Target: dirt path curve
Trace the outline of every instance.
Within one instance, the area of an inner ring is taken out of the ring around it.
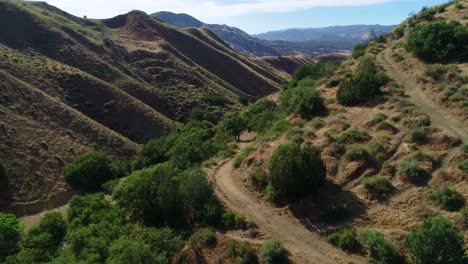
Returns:
[[[282,213],[267,202],[259,201],[243,184],[237,172],[233,168],[232,159],[225,161],[212,171],[210,175],[214,182],[216,195],[225,203],[227,207],[236,212],[243,214],[246,218],[255,222],[261,232],[272,237],[276,237],[282,241],[285,247],[291,254],[293,263],[311,263],[324,264],[347,263],[366,263],[365,258],[359,256],[346,254],[346,253],[335,248],[326,242],[316,234],[305,228],[297,219],[290,215]]]
[[[440,105],[438,105],[429,98],[420,88],[420,84],[418,84],[417,80],[402,70],[392,58],[391,53],[392,49],[388,48],[377,55],[377,61],[385,70],[388,75],[400,85],[405,88],[406,94],[411,97],[412,102],[418,106],[422,112],[428,114],[431,119],[432,124],[436,127],[447,129],[449,131],[460,137],[460,138],[464,143],[468,143],[468,123],[461,121],[450,113],[449,110]]]

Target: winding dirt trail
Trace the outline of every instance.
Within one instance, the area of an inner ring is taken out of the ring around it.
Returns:
[[[276,237],[282,241],[286,249],[291,253],[293,263],[311,263],[324,264],[347,263],[366,263],[366,259],[360,256],[347,254],[335,248],[322,239],[319,235],[308,230],[294,217],[275,208],[270,204],[264,201],[259,201],[243,184],[237,171],[233,169],[233,159],[225,161],[212,171],[211,176],[214,182],[215,190],[218,197],[225,203],[227,207],[234,211],[242,214],[254,222],[255,222],[261,232],[272,237]]]
[[[377,55],[377,61],[385,70],[390,77],[405,89],[407,95],[411,98],[412,102],[418,106],[422,112],[427,114],[431,119],[432,124],[436,127],[443,128],[457,135],[464,143],[468,143],[468,123],[460,120],[451,114],[449,110],[440,105],[438,105],[434,102],[420,89],[420,85],[415,78],[403,71],[399,66],[392,58],[391,55],[392,50],[388,48]]]

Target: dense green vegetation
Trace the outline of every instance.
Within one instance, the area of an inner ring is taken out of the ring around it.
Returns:
[[[367,43],[357,43],[353,48],[352,53],[352,57],[355,59],[357,59],[365,55],[367,47],[368,46]]]
[[[23,230],[19,223],[19,222],[15,215],[10,214],[0,213],[0,262],[7,256],[16,252],[19,248],[19,242],[23,233]]]
[[[324,101],[319,91],[310,87],[300,86],[289,88],[283,92],[280,98],[280,103],[282,108],[289,113],[299,113],[303,117],[310,117],[324,112],[326,108]]]
[[[360,58],[356,72],[352,76],[350,80],[343,80],[340,84],[337,94],[337,101],[343,105],[353,105],[365,102],[374,96],[381,93],[380,87],[388,83],[389,79],[384,73],[379,71],[373,61],[367,58]]]
[[[446,219],[440,216],[425,219],[422,224],[411,231],[405,239],[405,244],[410,252],[413,263],[455,264],[459,264],[463,263],[463,234],[458,230]]]
[[[338,230],[327,236],[327,238],[328,242],[336,247],[337,247],[348,252],[354,253],[359,251],[362,247],[360,243],[357,239],[356,234],[352,229],[348,228],[345,228]]]
[[[324,77],[331,76],[335,71],[339,65],[338,63],[330,61],[322,61],[317,63],[308,65],[304,65],[300,67],[294,72],[292,80],[288,84],[284,85],[286,90],[293,87],[302,86],[311,87],[318,81]]]
[[[378,197],[381,197],[386,195],[390,193],[394,188],[391,182],[386,178],[379,175],[364,178],[361,180],[361,184],[374,195]]]
[[[306,147],[302,148],[296,144],[285,144],[279,146],[273,153],[270,158],[269,164],[270,182],[272,188],[281,196],[285,198],[294,200],[302,197],[317,190],[322,184],[324,182],[326,174],[326,168],[320,156],[320,152],[318,149],[311,147]]]
[[[96,191],[100,189],[102,184],[112,179],[116,178],[117,174],[112,165],[112,160],[102,153],[94,152],[89,152],[74,159],[72,163],[66,166],[64,170],[64,177],[71,186],[83,191]]]
[[[433,22],[419,26],[412,31],[409,36],[406,45],[406,49],[423,59],[429,62],[444,62],[452,60],[459,60],[464,61],[468,59],[468,53],[466,49],[466,43],[468,43],[468,27],[457,22],[452,21],[450,22]]]

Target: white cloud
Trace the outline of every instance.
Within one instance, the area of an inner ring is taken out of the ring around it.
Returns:
[[[91,18],[106,18],[115,16],[136,9],[151,13],[159,11],[169,11],[179,13],[187,13],[209,23],[229,18],[248,14],[288,12],[316,7],[331,6],[349,6],[370,5],[393,1],[396,0],[295,0],[263,0],[235,1],[193,0],[92,0],[47,0],[48,3],[75,15],[79,16],[86,15]]]

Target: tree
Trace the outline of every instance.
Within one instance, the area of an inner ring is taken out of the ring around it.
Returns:
[[[66,166],[64,170],[64,176],[68,183],[73,187],[83,191],[96,191],[100,189],[102,184],[112,179],[116,178],[116,174],[112,166],[112,160],[102,153],[94,152],[90,152],[75,158],[72,163]]]
[[[59,212],[53,212],[51,213],[47,213],[41,220],[38,226],[32,228],[26,235],[23,240],[22,245],[23,249],[27,249],[34,253],[34,260],[37,262],[46,262],[51,260],[56,254],[62,243],[66,234],[66,224]]]
[[[180,188],[180,192],[185,206],[191,219],[194,218],[199,220],[203,220],[205,212],[205,206],[213,197],[213,191],[212,187],[208,181],[205,173],[201,169],[198,168],[194,169],[190,169],[184,172],[179,175],[178,180]]]
[[[239,112],[235,112],[227,116],[223,121],[223,126],[224,130],[234,137],[234,139],[238,142],[240,141],[240,137],[241,133],[247,129],[247,121]]]
[[[280,98],[281,106],[285,110],[290,113],[293,112],[301,114],[301,116],[305,117],[309,117],[318,114],[322,112],[326,109],[324,101],[319,91],[310,87],[299,86],[291,88],[283,92]]]
[[[270,182],[275,191],[288,199],[297,199],[303,197],[308,192],[316,190],[323,182],[326,176],[326,168],[320,156],[320,152],[318,149],[311,147],[306,147],[302,149],[296,144],[285,144],[279,146],[273,153],[269,162]]]
[[[459,23],[459,22],[452,21],[450,22],[434,22],[423,25],[415,29],[409,36],[406,45],[407,50],[414,53],[417,56],[429,62],[445,62],[451,60],[456,60],[465,61],[468,57],[468,52],[466,48],[466,43],[468,43],[468,27]]]
[[[23,229],[18,220],[16,216],[12,214],[0,213],[0,261],[7,256],[13,254],[19,250],[19,242],[23,233]]]
[[[182,212],[181,213],[182,205],[178,185],[176,181],[176,177],[179,171],[172,163],[163,163],[150,168],[139,171],[133,173],[119,184],[115,190],[114,198],[117,203],[128,215],[132,220],[151,225],[166,224],[171,225],[180,224]]]
[[[164,137],[160,138],[151,140],[142,147],[133,163],[133,169],[136,170],[142,169],[160,163],[166,162],[168,159],[167,155],[168,147],[165,141]]]
[[[421,225],[413,229],[405,238],[405,244],[410,252],[412,259],[414,263],[453,264],[459,264],[463,263],[463,234],[451,224],[448,220],[441,216],[436,216],[436,217],[425,219]]]

